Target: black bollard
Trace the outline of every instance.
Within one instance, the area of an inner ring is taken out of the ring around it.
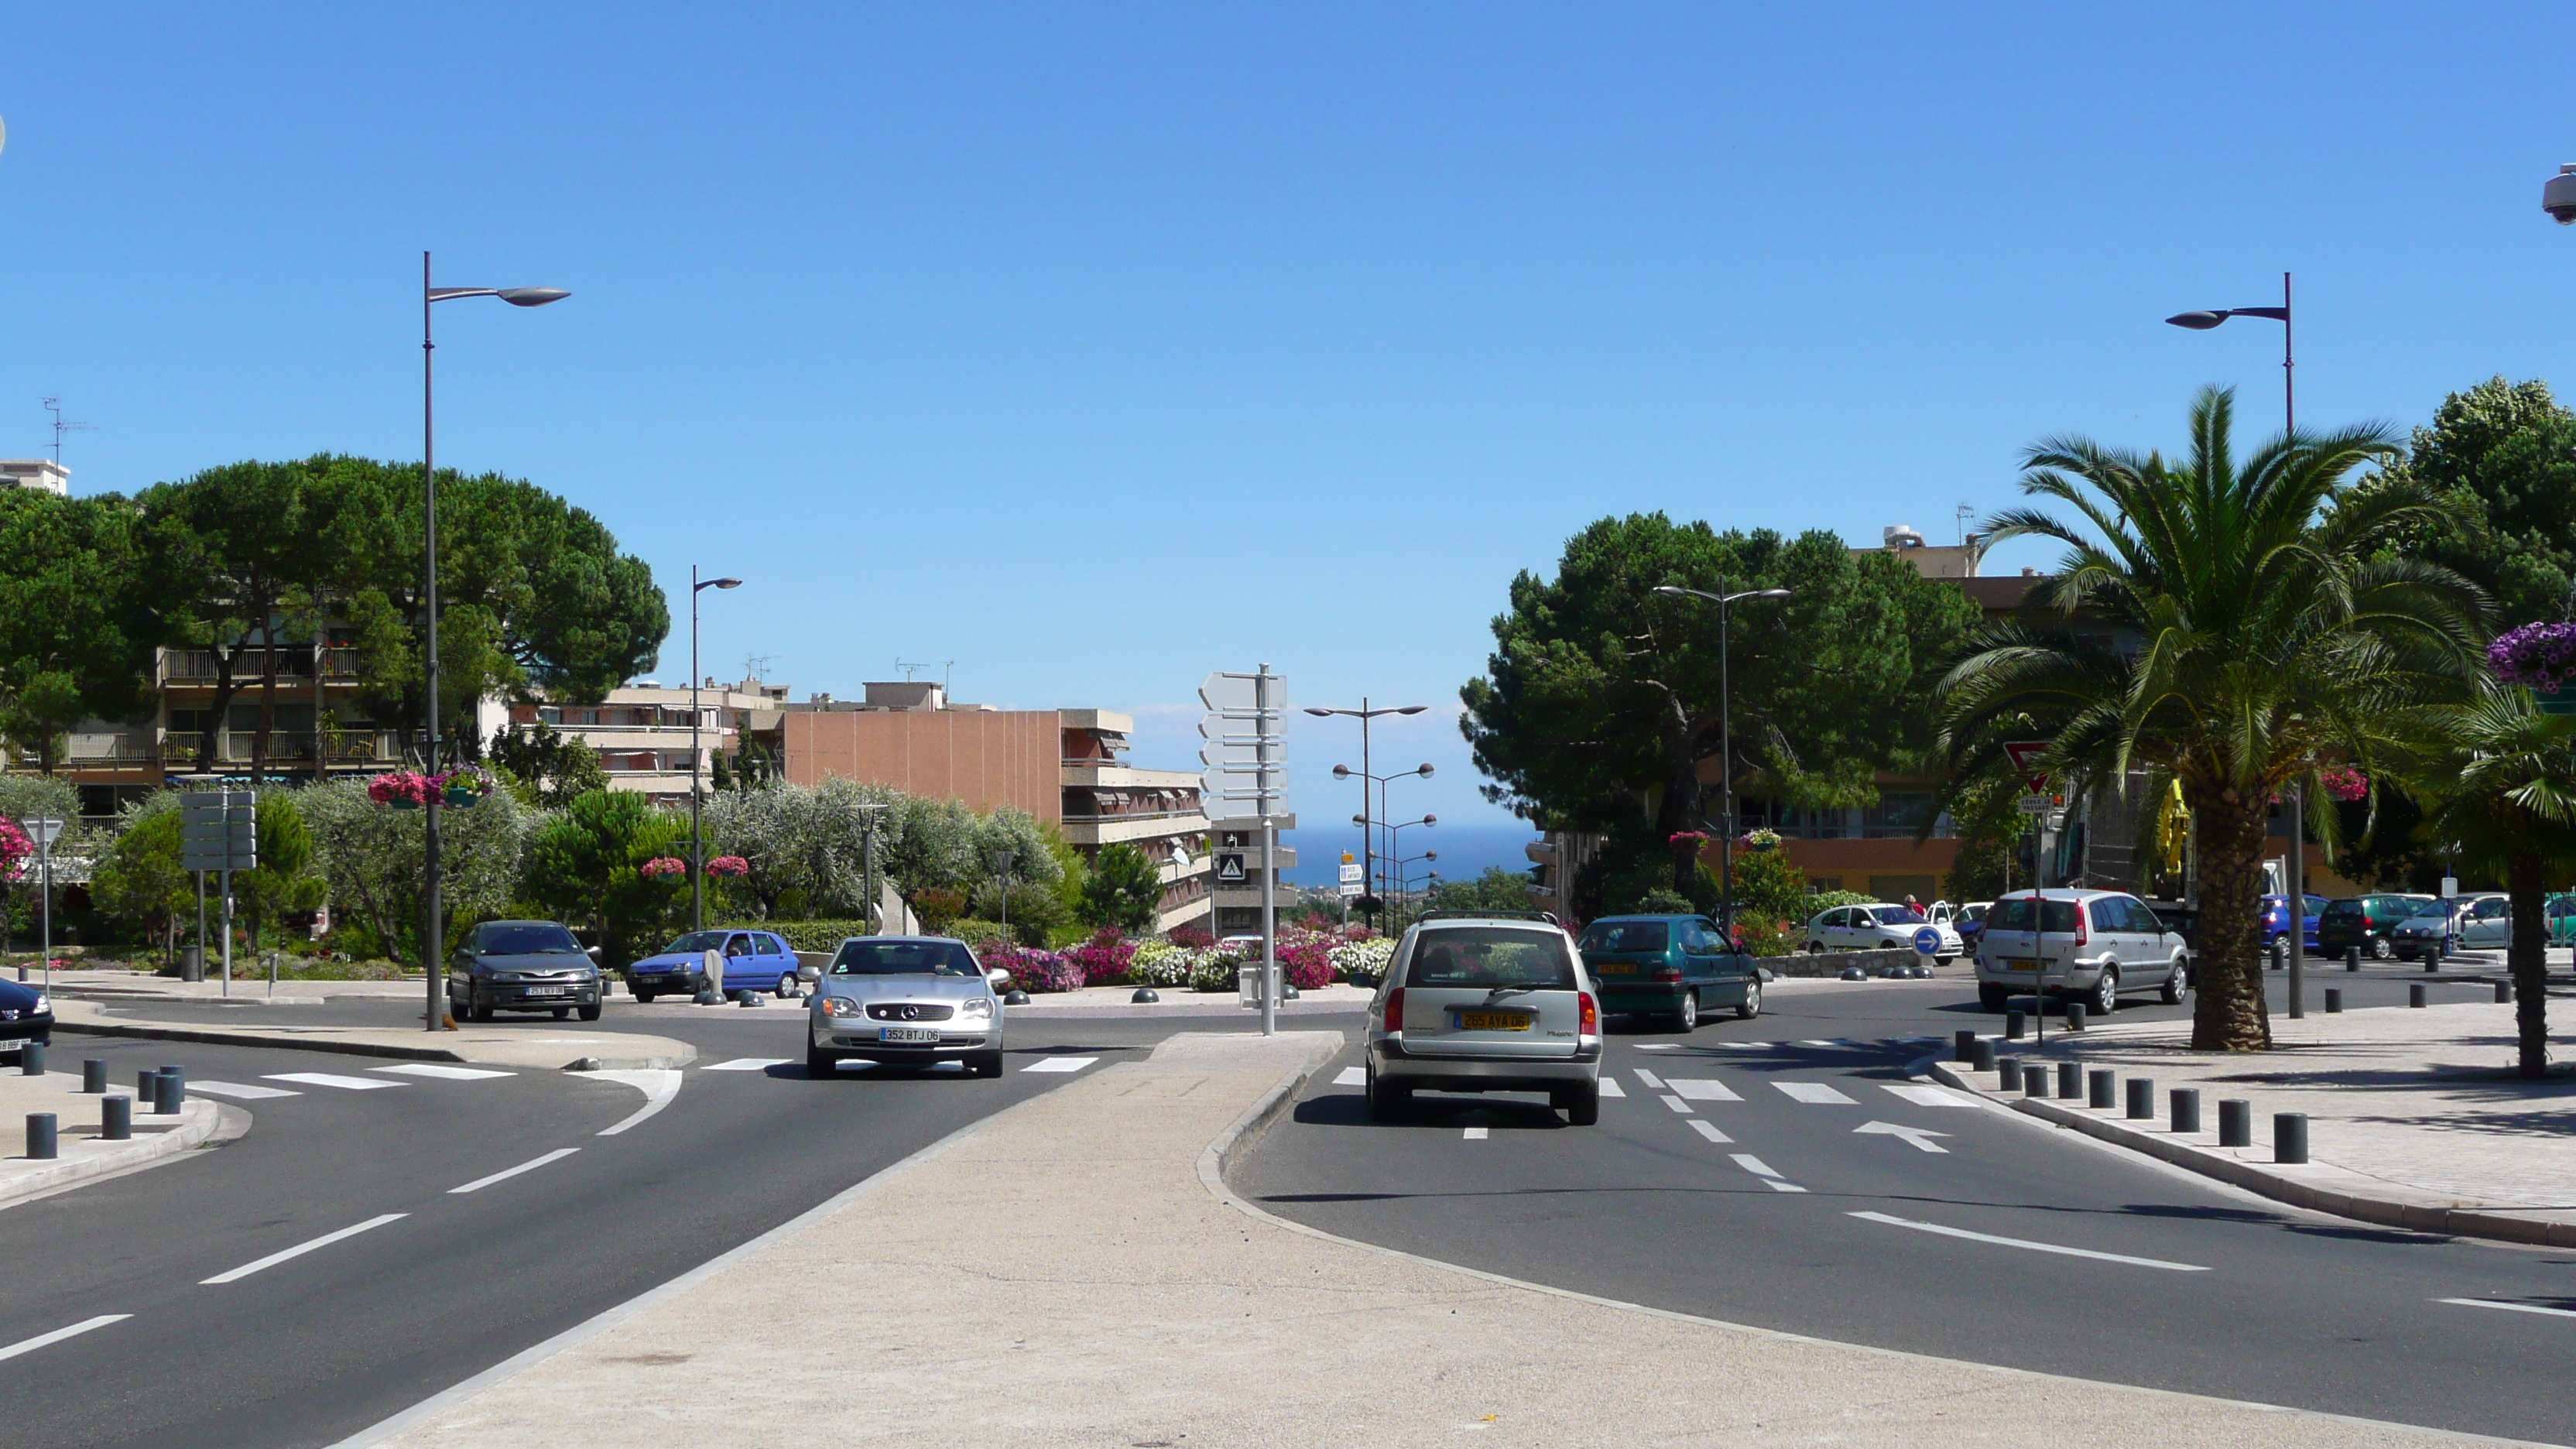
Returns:
[[[2447,949],[2447,938],[2429,945],[2425,959],[2425,969],[2428,974],[2438,972]]]
[[[42,1077],[45,1073],[45,1043],[29,1040],[20,1047],[20,1064],[22,1076]]]
[[[2251,1103],[2244,1099],[2221,1099],[2218,1104],[2219,1112],[2219,1145],[2223,1147],[2249,1147],[2251,1143]]]
[[[2425,986],[2421,983],[2411,983],[2409,989],[2409,1008],[2424,1008],[2427,1004],[2427,995]]]
[[[158,1093],[157,1086],[159,1075],[157,1070],[148,1069],[138,1073],[136,1096],[140,1110],[148,1113],[157,1110]]]
[[[2005,1036],[2007,1040],[2020,1040],[2024,1036],[2026,1015],[2021,1009],[2013,1008],[2006,1011]]]
[[[103,1098],[101,1118],[101,1136],[103,1140],[118,1141],[130,1139],[133,1099],[122,1095],[113,1095]]]
[[[2026,1063],[2022,1075],[2022,1083],[2026,1097],[2045,1098],[2049,1096],[2047,1064],[2036,1062]]]
[[[2016,1057],[2001,1057],[1996,1064],[1999,1074],[1999,1092],[2016,1093],[2022,1090],[2023,1063]],[[1987,1044],[1987,1049],[1991,1052],[1991,1044]]]
[[[163,1115],[174,1115],[180,1113],[184,1100],[184,1077],[165,1069],[155,1075],[155,1111]]]
[[[2361,953],[2358,946],[2346,948],[2344,965],[2347,972],[2356,972],[2360,969]]]
[[[163,1064],[159,1069],[162,1075],[170,1079],[176,1087],[183,1089],[186,1078],[186,1070],[183,1065],[171,1064]]]
[[[2154,1113],[2154,1083],[2152,1079],[2132,1078],[2125,1081],[2126,1097],[2126,1117],[2133,1120],[2152,1120]]]
[[[2328,1014],[2339,1013],[2343,1010],[2342,1001],[2342,991],[2337,988],[2327,988],[2324,993],[2325,1002],[2324,1009]]]
[[[88,1094],[103,1094],[107,1089],[107,1061],[103,1059],[85,1059],[83,1065],[83,1093]]]
[[[2200,1091],[2195,1088],[2176,1088],[2169,1091],[2169,1119],[2171,1130],[2176,1133],[2196,1134],[2201,1131]]]
[[[1953,1061],[1960,1063],[1973,1062],[1978,1035],[1974,1029],[1959,1029],[1954,1032]]]
[[[1973,1070],[1981,1071],[1996,1070],[1998,1065],[1995,1043],[1990,1039],[1980,1038],[1975,1041],[1970,1064]]]
[[[2062,1062],[2057,1065],[2056,1095],[2060,1098],[2071,1101],[2081,1099],[2084,1094],[2083,1068],[2075,1062]]]
[[[2087,1008],[2082,1001],[2068,1000],[2064,1008],[2065,1028],[2071,1032],[2080,1032],[2086,1030]]]
[[[2305,1113],[2278,1113],[2274,1115],[2275,1138],[2275,1162],[2283,1164],[2305,1164],[2308,1160],[2308,1119]]]
[[[49,1160],[57,1157],[57,1115],[49,1112],[28,1113],[25,1122],[26,1157],[35,1160]]]
[[[2088,1106],[2095,1109],[2109,1109],[2115,1105],[2116,1074],[2110,1069],[2092,1069],[2087,1076],[2089,1093]]]
[[[2508,1003],[2514,1000],[2514,990],[2512,984],[2508,981],[2499,981],[2494,984],[2494,998],[2497,1003]]]

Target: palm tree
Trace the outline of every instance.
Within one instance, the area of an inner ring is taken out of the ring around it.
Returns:
[[[2576,718],[2543,714],[2528,689],[2490,682],[2466,704],[2436,706],[2424,712],[2428,749],[2402,767],[2410,789],[2426,806],[2424,837],[2453,848],[2458,859],[2503,878],[2510,898],[2512,931],[2507,958],[2517,1000],[2518,1072],[2526,1078],[2548,1072],[2545,974],[2546,892],[2549,879],[2576,864]]]
[[[2054,726],[2053,766],[2114,781],[2153,765],[2177,780],[2198,827],[2196,1048],[2259,1051],[2271,1045],[2260,968],[2258,907],[2268,811],[2285,785],[2316,778],[2321,755],[2338,754],[2369,769],[2413,710],[2459,696],[2481,643],[2482,596],[2454,573],[2386,550],[2398,530],[2430,512],[2416,494],[2399,487],[2356,489],[2346,481],[2357,467],[2396,451],[2392,432],[2377,425],[2272,439],[2239,464],[2231,451],[2232,391],[2212,388],[2190,410],[2191,454],[2176,465],[2076,438],[2044,440],[2025,453],[2024,492],[2068,505],[2075,523],[2036,509],[2005,510],[1984,525],[1991,540],[2045,536],[2068,546],[2060,573],[2041,586],[2025,622],[1986,627],[1936,691],[1942,743],[1954,771],[1967,772],[1995,733],[2025,719]],[[2320,825],[2330,820],[2322,789],[2309,789]],[[2044,627],[2053,610],[2069,627]]]

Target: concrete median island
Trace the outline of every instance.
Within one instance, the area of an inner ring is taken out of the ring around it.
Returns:
[[[696,1060],[696,1047],[676,1039],[631,1033],[557,1028],[542,1033],[501,1031],[467,1025],[448,1031],[324,1026],[277,1023],[172,1022],[113,1015],[93,1000],[57,999],[56,1033],[116,1036],[239,1046],[263,1046],[384,1058],[513,1066],[543,1069],[676,1069]]]
[[[101,1137],[103,1104],[110,1095],[135,1096],[133,1083],[113,1084],[105,1094],[83,1093],[80,1074],[49,1071],[39,1076],[25,1076],[13,1062],[0,1066],[0,1206],[96,1178],[171,1160],[207,1142],[240,1135],[250,1124],[247,1112],[204,1098],[190,1097],[175,1116],[151,1112],[146,1102],[132,1105],[131,1138],[116,1142]],[[39,1160],[26,1157],[26,1117],[32,1113],[53,1113],[57,1119],[57,1157]]]

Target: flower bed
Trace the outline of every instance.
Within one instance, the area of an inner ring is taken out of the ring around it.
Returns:
[[[1329,959],[1337,978],[1347,981],[1363,978],[1373,981],[1382,978],[1391,963],[1396,943],[1392,940],[1380,937],[1366,940],[1346,940],[1329,948]]]
[[[1201,992],[1232,992],[1238,989],[1238,969],[1245,959],[1235,951],[1201,948],[1190,952],[1191,959],[1189,983],[1192,989]]]
[[[1128,963],[1126,980],[1136,985],[1163,988],[1177,988],[1189,985],[1195,957],[1193,952],[1164,940],[1154,939],[1137,944]]]
[[[2576,680],[2576,623],[2534,623],[2519,626],[2498,636],[2487,649],[2490,670],[2503,682],[2524,685],[2542,692],[2555,692],[2561,685]]]
[[[1067,960],[1082,970],[1088,984],[1105,986],[1126,984],[1130,978],[1132,964],[1138,948],[1125,941],[1116,930],[1104,928],[1082,943],[1063,953]]]
[[[977,947],[979,957],[986,969],[999,968],[1010,972],[1010,986],[1033,994],[1070,992],[1082,989],[1087,983],[1083,968],[1062,954],[1050,951],[1035,950],[999,942]]]

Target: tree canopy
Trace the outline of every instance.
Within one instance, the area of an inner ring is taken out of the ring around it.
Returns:
[[[11,488],[0,492],[0,672],[0,730],[13,744],[37,754],[40,769],[49,774],[59,762],[63,737],[85,718],[134,719],[149,713],[155,704],[149,682],[155,650],[168,636],[170,624],[161,611],[168,591],[156,587],[137,539],[137,512],[116,495],[82,498],[60,497],[37,490]]]
[[[2476,583],[2492,598],[2499,627],[2562,619],[2576,574],[2576,415],[2556,402],[2544,381],[2509,382],[2499,376],[2447,396],[2429,426],[2414,429],[2406,456],[2367,486],[2428,495],[2433,506],[2388,544],[2389,551],[2422,557]]]

